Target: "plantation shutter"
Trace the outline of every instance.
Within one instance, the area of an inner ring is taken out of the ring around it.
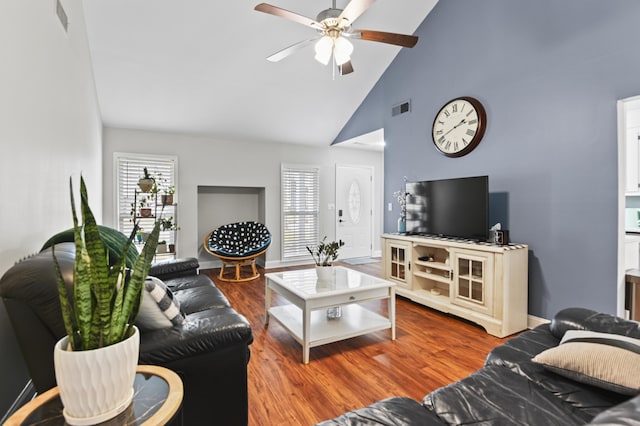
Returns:
[[[150,206],[160,216],[166,217],[174,215],[174,209],[162,209],[160,197],[164,188],[176,185],[175,175],[177,158],[169,156],[146,156],[134,154],[116,153],[114,157],[116,174],[117,202],[117,210],[118,230],[129,236],[133,228],[132,204],[136,198],[135,191],[141,192],[138,186],[138,180],[144,176],[144,168],[146,167],[150,175],[155,178],[161,190]],[[159,240],[165,240],[169,243],[174,244],[174,232],[162,231]],[[138,194],[137,198],[138,202],[142,194]],[[151,228],[144,231],[150,232]]]
[[[282,257],[285,259],[309,255],[305,247],[317,244],[319,239],[319,168],[295,166],[282,166],[281,172],[282,190]]]

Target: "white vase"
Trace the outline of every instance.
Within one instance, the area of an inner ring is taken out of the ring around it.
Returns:
[[[138,329],[134,326],[132,336],[118,343],[99,349],[84,351],[67,351],[68,337],[66,336],[57,342],[54,348],[54,363],[56,379],[64,408],[63,413],[66,422],[71,425],[89,425],[103,422],[116,416],[126,409],[132,401],[133,395],[133,388],[139,352],[139,343],[140,339]]]
[[[335,271],[333,266],[319,266],[317,264],[315,268],[318,280],[319,281],[327,282],[336,280],[335,279]]]

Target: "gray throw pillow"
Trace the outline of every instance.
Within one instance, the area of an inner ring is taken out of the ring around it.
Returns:
[[[152,330],[170,327],[181,324],[184,320],[184,314],[181,312],[179,304],[175,299],[170,289],[159,279],[155,277],[149,276],[145,281],[139,312],[135,324],[142,330]]]
[[[533,362],[539,363],[545,368],[558,374],[577,381],[625,395],[636,395],[640,393],[640,340],[620,335],[578,330],[569,330],[565,334],[559,346],[544,351],[533,358]]]

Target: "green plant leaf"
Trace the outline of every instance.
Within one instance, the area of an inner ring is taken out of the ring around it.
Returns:
[[[61,272],[58,260],[55,254],[55,246],[52,246],[52,253],[56,274],[57,288],[58,288],[61,310],[66,331],[69,338],[68,340],[72,350],[82,347],[81,346],[80,336],[75,331],[77,328],[72,304],[69,301],[68,294],[65,282]]]
[[[150,265],[156,250],[159,237],[160,227],[160,222],[156,222],[154,227],[145,244],[141,253],[136,262],[130,278],[126,286],[122,311],[119,317],[111,319],[114,323],[113,327],[116,331],[116,336],[112,337],[119,339],[126,335],[128,328],[133,322],[135,318],[133,314],[137,310],[143,285],[148,273]]]
[[[70,178],[70,194],[72,212],[74,227],[74,237],[76,248],[76,253],[74,263],[74,279],[73,296],[75,319],[77,326],[77,331],[81,342],[80,349],[84,350],[90,346],[90,335],[93,304],[91,293],[90,259],[87,252],[83,236],[83,228],[79,225],[75,205],[75,199],[73,193],[73,186]]]
[[[90,258],[89,266],[89,270],[91,281],[91,287],[95,296],[97,316],[93,315],[95,321],[99,322],[92,327],[92,341],[105,342],[110,341],[109,336],[110,330],[109,323],[111,316],[111,304],[115,287],[109,278],[108,261],[98,227],[94,216],[89,205],[87,191],[84,180],[81,175],[80,182],[80,187],[82,216],[84,224],[84,241],[87,252]]]

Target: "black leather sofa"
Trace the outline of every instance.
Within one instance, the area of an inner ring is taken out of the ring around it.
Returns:
[[[547,370],[531,360],[538,354],[550,348],[558,346],[566,330],[587,330],[640,338],[640,324],[583,308],[569,308],[559,312],[549,324],[545,324],[523,333],[491,351],[486,360],[483,368],[461,380],[427,394],[421,403],[407,397],[394,397],[377,402],[367,407],[346,413],[334,419],[319,423],[323,426],[338,425],[492,425],[563,425],[640,425],[640,395],[632,396],[624,395],[575,381]]]
[[[153,264],[149,274],[162,279],[172,291],[186,317],[181,325],[141,333],[139,363],[164,366],[178,373],[183,380],[184,394],[182,407],[173,424],[194,425],[208,424],[243,425],[248,424],[247,368],[253,336],[249,321],[233,309],[224,295],[207,276],[198,274],[198,262],[194,257]],[[53,363],[53,345],[66,334],[61,315],[51,250],[46,249],[36,255],[18,263],[8,270],[0,280],[0,292],[37,392],[41,393],[56,385]],[[56,247],[56,255],[67,284],[71,285],[75,249],[73,243],[58,243]]]

